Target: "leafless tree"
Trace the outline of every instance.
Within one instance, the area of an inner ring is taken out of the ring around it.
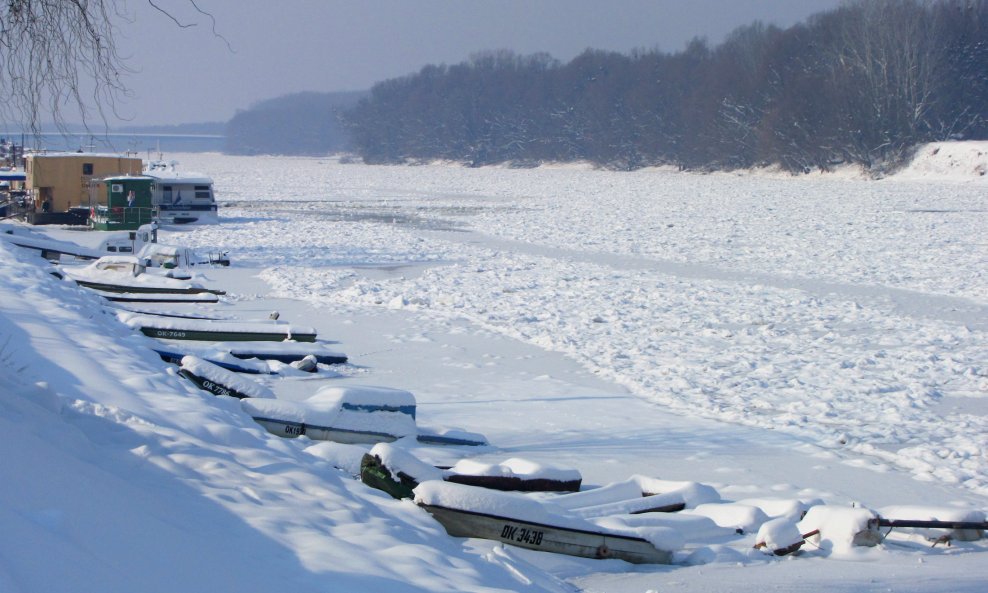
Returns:
[[[847,102],[848,118],[853,124],[855,144],[861,153],[854,156],[863,162],[870,162],[876,158],[901,158],[904,147],[901,139],[923,140],[935,126],[931,121],[942,87],[942,37],[926,3],[913,0],[861,0],[847,5],[832,59],[834,82]]]
[[[63,132],[68,118],[79,117],[87,127],[92,121],[106,124],[108,115],[115,114],[117,101],[129,93],[123,79],[131,71],[126,61],[117,51],[116,39],[119,28],[133,21],[133,17],[127,12],[125,0],[0,0],[0,120],[22,125],[27,131],[37,134],[47,119]],[[152,0],[145,1],[180,27],[194,26],[182,23]],[[200,9],[194,0],[186,0],[196,11],[212,20],[212,16]]]

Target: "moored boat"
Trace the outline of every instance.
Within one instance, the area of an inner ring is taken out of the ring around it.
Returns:
[[[126,255],[103,256],[85,266],[63,266],[61,270],[64,276],[82,286],[109,293],[124,293],[183,294],[187,295],[204,293],[225,294],[223,291],[210,289],[191,281],[180,272],[156,269],[151,272],[136,256]]]
[[[218,210],[213,190],[213,179],[201,174],[177,171],[175,161],[167,163],[159,160],[148,164],[145,174],[154,180],[152,195],[152,205],[155,209],[161,222],[166,224],[213,223],[218,222]]]
[[[459,445],[472,446],[488,444],[483,435],[457,430],[444,430],[420,429],[416,423],[416,403],[413,395],[407,391],[384,387],[360,386],[329,386],[321,389],[312,397],[300,402],[244,399],[241,403],[243,409],[257,422],[276,435],[290,438],[304,435],[313,440],[325,440],[351,444],[370,444],[391,442],[408,437],[429,445]]]
[[[239,398],[275,398],[270,390],[258,383],[242,377],[236,373],[194,356],[183,356],[178,374],[188,379],[196,386],[215,395],[222,395]]]
[[[680,537],[675,531],[665,528],[653,528],[648,531],[648,539],[636,532],[606,529],[587,521],[554,512],[550,505],[515,493],[495,491],[441,481],[427,481],[414,488],[414,502],[429,512],[451,536],[487,539],[527,549],[597,559],[618,559],[637,564],[668,564],[672,562],[673,550],[681,546]]]
[[[222,342],[247,341],[263,341],[278,342],[289,340],[300,342],[314,342],[316,338],[316,330],[312,328],[295,326],[288,324],[264,322],[237,322],[233,321],[173,318],[166,318],[128,313],[118,313],[118,318],[129,327],[139,330],[145,335],[159,339]]]
[[[480,463],[469,459],[461,460],[451,467],[440,468],[428,465],[410,453],[387,443],[381,443],[373,447],[361,460],[360,477],[365,484],[389,493],[396,498],[410,498],[413,490],[419,483],[430,480],[443,480],[448,482],[504,491],[535,492],[565,492],[578,490],[583,479],[578,470],[552,467],[517,458],[511,458],[499,463]],[[469,445],[487,444],[473,440]]]
[[[187,303],[215,303],[219,300],[217,295],[212,292],[182,293],[172,293],[150,292],[141,293],[131,292],[110,292],[97,289],[93,289],[100,296],[110,301],[125,303],[172,303],[176,304]]]
[[[211,345],[210,350],[228,352],[239,359],[249,359],[254,358],[282,362],[288,364],[296,362],[308,356],[312,356],[317,363],[330,365],[347,363],[348,358],[346,354],[326,348],[323,343],[298,340],[295,342],[262,342],[252,343],[248,341],[243,341],[231,343],[216,343]]]

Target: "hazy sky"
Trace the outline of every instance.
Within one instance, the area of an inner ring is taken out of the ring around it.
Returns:
[[[210,20],[195,12],[187,0],[156,0],[156,4],[169,10],[179,22],[196,26],[180,27],[145,0],[125,0],[134,22],[120,24],[118,47],[135,73],[125,79],[134,95],[118,105],[118,111],[136,125],[223,121],[256,102],[294,92],[363,90],[382,80],[413,73],[428,64],[456,64],[480,50],[508,49],[520,54],[546,52],[565,63],[589,47],[626,53],[637,48],[679,51],[696,35],[716,45],[734,28],[758,20],[787,27],[813,14],[836,7],[840,0],[265,0],[195,0],[200,7],[214,15],[219,38],[212,34]]]

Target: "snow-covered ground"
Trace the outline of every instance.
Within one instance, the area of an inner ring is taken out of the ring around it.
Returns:
[[[988,203],[988,144],[964,143],[925,147],[911,168],[881,181],[840,174],[797,177],[764,173],[698,175],[659,170],[618,173],[564,165],[532,169],[342,165],[332,159],[174,155],[181,165],[213,176],[221,205],[221,225],[168,228],[162,240],[208,251],[229,250],[233,266],[204,270],[196,280],[228,291],[221,304],[197,307],[248,320],[279,310],[284,321],[313,328],[352,358],[338,373],[260,378],[279,398],[302,402],[328,384],[376,385],[410,390],[417,399],[419,424],[483,433],[493,445],[480,451],[415,448],[427,462],[451,464],[466,454],[485,464],[516,457],[581,471],[585,488],[620,481],[632,475],[706,483],[726,501],[822,501],[834,507],[908,505],[982,511],[988,507]],[[424,511],[361,485],[349,475],[363,448],[276,438],[256,426],[234,401],[193,389],[86,291],[50,277],[39,257],[0,242],[0,351],[2,475],[0,490],[0,591],[260,590],[278,586],[340,591],[761,591],[767,588],[815,591],[981,591],[988,580],[988,543],[961,542],[933,548],[916,536],[846,551],[805,549],[800,556],[777,559],[752,550],[757,529],[732,539],[689,538],[673,566],[632,566],[620,561],[579,560],[449,537]],[[48,236],[95,246],[98,234],[46,228]]]

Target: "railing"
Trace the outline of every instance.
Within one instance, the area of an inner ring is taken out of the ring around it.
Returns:
[[[97,224],[104,224],[108,226],[132,226],[136,227],[141,225],[150,223],[156,216],[156,209],[144,207],[114,207],[98,206],[92,209],[90,216],[91,220]]]

